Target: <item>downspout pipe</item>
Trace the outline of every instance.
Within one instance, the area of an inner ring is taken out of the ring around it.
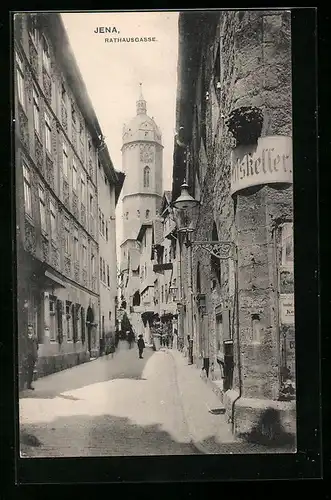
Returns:
[[[239,309],[239,288],[238,283],[239,279],[238,264],[238,250],[235,246],[235,292],[234,296],[235,300],[234,314],[236,317],[236,330],[237,352],[238,375],[239,387],[239,394],[236,399],[232,403],[231,416],[232,432],[235,432],[234,416],[235,410],[235,405],[237,401],[241,398],[242,394],[242,368],[241,364],[240,341],[240,332]]]

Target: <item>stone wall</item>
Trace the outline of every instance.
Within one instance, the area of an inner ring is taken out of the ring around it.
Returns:
[[[234,241],[238,247],[239,329],[237,333],[234,295],[234,266],[227,260],[221,262],[220,280],[211,274],[211,256],[198,246],[193,249],[193,284],[196,292],[197,265],[200,264],[201,292],[206,294],[208,322],[208,354],[217,374],[217,346],[215,308],[230,309],[230,328],[234,343],[234,354],[235,364],[233,388],[248,398],[276,399],[279,388],[279,326],[277,322],[277,264],[275,260],[273,233],[275,225],[292,218],[292,188],[287,188],[263,186],[232,197],[230,193],[230,158],[235,142],[226,125],[226,119],[232,110],[245,106],[256,106],[263,111],[263,123],[261,136],[292,134],[290,12],[255,11],[235,12],[220,12],[216,35],[204,34],[200,50],[200,59],[192,103],[194,109],[191,130],[192,137],[190,153],[192,160],[189,178],[195,182],[195,195],[201,194],[202,206],[195,236],[196,240],[211,240],[213,226],[215,222],[219,240]],[[260,322],[258,339],[253,338],[252,318],[254,314],[258,315]],[[216,75],[215,64],[220,53],[220,71]],[[187,272],[187,262],[183,267],[184,277]],[[207,127],[203,133],[203,122]]]

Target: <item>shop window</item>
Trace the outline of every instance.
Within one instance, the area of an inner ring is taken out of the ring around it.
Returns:
[[[67,339],[68,341],[72,341],[73,338],[72,331],[71,309],[71,305],[72,305],[71,301],[66,300],[66,311],[67,329]]]
[[[55,296],[51,295],[49,297],[49,306],[50,326],[50,340],[52,341],[56,341],[57,334],[56,313],[56,303],[57,299]]]

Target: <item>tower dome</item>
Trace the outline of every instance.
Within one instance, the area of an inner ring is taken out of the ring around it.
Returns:
[[[140,95],[138,100],[136,103],[136,116],[127,124],[123,128],[123,146],[126,144],[137,141],[152,142],[162,145],[162,135],[158,127],[153,118],[149,117],[147,114],[147,106],[142,93],[142,85],[140,82]]]

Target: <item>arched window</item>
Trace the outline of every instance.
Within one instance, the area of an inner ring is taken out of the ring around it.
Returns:
[[[150,211],[148,210],[146,210],[146,219],[148,219],[150,214]]]
[[[144,169],[144,187],[149,187],[150,183],[150,169],[147,165]]]

